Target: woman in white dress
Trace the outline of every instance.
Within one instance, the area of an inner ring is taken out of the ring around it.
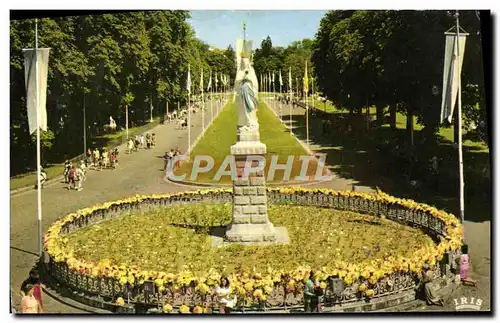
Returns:
[[[229,314],[232,308],[235,306],[236,302],[236,296],[231,296],[231,292],[232,292],[230,285],[229,279],[226,277],[222,277],[220,281],[220,286],[216,289],[216,293],[218,297],[219,303],[220,313],[225,314]]]

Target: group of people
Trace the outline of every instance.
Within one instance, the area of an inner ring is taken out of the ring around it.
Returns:
[[[164,157],[163,155],[164,163],[164,170],[167,170],[168,165],[171,160],[175,157],[181,155],[181,153],[179,149],[177,147],[176,149],[172,149],[168,152],[165,152]],[[174,169],[178,167],[180,164],[181,163],[177,160],[173,166]]]
[[[314,271],[311,271],[308,279],[305,284],[304,293],[304,312],[322,312],[321,302],[321,298],[323,295],[323,290],[320,286],[319,282],[314,278],[315,274]],[[225,276],[221,278],[219,285],[216,290],[216,294],[218,298],[219,306],[219,312],[223,314],[229,314],[236,305],[237,301],[237,297],[233,294],[233,290],[231,288],[229,279]]]
[[[40,278],[38,272],[34,269],[30,271],[28,279],[27,279],[22,283],[21,288],[22,301],[21,304],[21,312],[30,314],[43,313],[42,291]]]
[[[68,160],[65,161],[63,174],[64,176],[64,183],[68,185],[67,189],[81,191],[83,188],[83,183],[86,179],[87,170],[89,169],[100,170],[110,168],[115,168],[118,164],[118,156],[119,152],[117,148],[108,151],[104,148],[100,149],[96,148],[92,150],[89,148],[86,154],[86,158],[75,164]]]
[[[96,170],[108,169],[109,168],[115,169],[118,165],[118,155],[119,153],[118,148],[108,150],[105,148],[91,150],[89,147],[87,154],[86,163],[87,167],[92,168]]]
[[[127,151],[129,154],[140,149],[150,149],[156,145],[156,137],[155,133],[149,134],[151,133],[147,133],[146,136],[142,135],[136,135],[134,138],[130,138],[127,143]]]
[[[83,159],[78,166],[73,165],[70,161],[66,160],[64,167],[64,183],[69,184],[68,189],[73,190],[81,191],[83,182],[86,180],[86,174],[87,168],[86,164]]]

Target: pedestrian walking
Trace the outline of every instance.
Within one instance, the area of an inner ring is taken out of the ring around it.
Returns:
[[[40,178],[41,176],[40,182],[41,188],[44,188],[44,185],[47,180],[47,173],[46,173],[44,168],[42,167],[40,167]]]
[[[156,138],[155,133],[152,133],[152,138],[151,136],[152,141],[151,143],[153,147],[156,146]]]
[[[87,150],[86,157],[86,166],[90,166],[91,165],[92,157],[92,150],[90,148]]]
[[[86,177],[87,167],[84,161],[82,160],[80,163],[80,168],[81,168],[83,172],[83,177],[85,181],[86,179]]]
[[[134,142],[131,138],[128,140],[127,149],[127,153],[130,154],[131,154],[134,148]]]
[[[43,310],[39,302],[34,295],[34,285],[28,283],[25,287],[24,291],[25,295],[23,296],[22,303],[22,313],[32,314],[39,313],[43,313]]]
[[[140,138],[137,134],[135,137],[135,145],[134,150],[137,151],[138,151],[139,147],[141,143]]]
[[[76,189],[77,191],[81,191],[82,190],[82,186],[83,182],[85,176],[82,168],[80,167],[79,166],[76,170],[75,178],[76,184]]]
[[[69,189],[75,189],[76,175],[76,168],[73,166],[72,165],[69,171]]]
[[[468,253],[468,245],[462,245],[461,250],[461,255],[458,261],[459,272],[461,281],[464,285],[467,285],[477,287],[477,281],[474,280],[469,277],[469,273],[470,259]]]
[[[142,149],[145,149],[145,138],[143,134],[141,134],[140,139],[140,145]]]
[[[93,154],[94,152],[93,166],[96,167],[99,165],[100,155],[99,149],[95,148],[97,149],[94,149]]]
[[[33,287],[33,295],[39,303],[40,307],[43,312],[42,292],[41,283],[39,275],[37,270],[36,269],[32,269],[29,273],[29,277],[25,280],[23,282],[21,286],[21,294],[24,296],[29,295],[26,293],[26,289],[28,285],[32,285]]]
[[[69,171],[71,167],[71,162],[70,164],[69,160],[66,160],[64,166],[64,174],[63,172],[65,183],[68,184],[69,182]]]

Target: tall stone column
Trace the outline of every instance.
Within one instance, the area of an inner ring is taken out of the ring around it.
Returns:
[[[246,164],[252,162],[252,168],[258,167],[258,161],[251,161],[253,157],[259,156],[264,158],[266,151],[266,145],[258,141],[258,133],[247,136],[239,136],[238,140],[253,139],[257,139],[249,141],[238,141],[235,145],[231,146],[231,154],[235,157],[236,167],[236,177],[233,181],[233,219],[226,232],[226,240],[230,242],[252,243],[271,242],[276,241],[276,232],[274,226],[269,220],[267,210],[267,197],[264,171],[254,172],[249,173],[247,178],[243,177]]]

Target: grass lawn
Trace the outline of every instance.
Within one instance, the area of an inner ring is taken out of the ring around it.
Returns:
[[[89,148],[100,147],[105,147],[112,148],[121,145],[125,139],[125,130],[99,136],[96,137],[91,140],[88,145]],[[10,190],[13,190],[28,186],[34,186],[36,182],[36,171],[11,177],[10,182]],[[155,118],[153,122],[140,126],[129,128],[129,137],[145,132],[158,124],[161,118]],[[64,164],[54,164],[44,168],[46,169],[48,181],[58,176],[62,175],[64,168]]]
[[[199,155],[210,155],[215,161],[214,167],[208,172],[199,174],[194,181],[208,183],[232,183],[230,176],[224,176],[218,181],[214,181],[214,176],[227,155],[230,155],[230,146],[236,143],[237,107],[232,103],[228,103],[207,131],[204,136],[197,144],[194,148],[191,154],[191,160],[184,162],[179,170],[174,173],[177,175],[186,174],[186,180],[191,181],[190,176],[190,171],[192,168],[194,156]],[[270,161],[272,155],[278,155],[278,164],[285,164],[289,155],[294,156],[294,160],[290,178],[292,180],[299,175],[302,164],[298,156],[309,155],[299,142],[289,134],[289,132],[281,123],[271,110],[261,101],[259,105],[257,114],[260,126],[260,135],[261,141],[267,145],[267,151],[265,173],[267,177]],[[270,181],[272,183],[280,182],[283,180],[284,170],[279,170],[275,172],[274,180]],[[311,161],[308,168],[307,175],[314,175],[316,171],[316,162]],[[202,162],[201,166],[207,165]]]
[[[23,174],[10,178],[10,190],[14,190],[20,188],[28,186],[35,186],[36,182],[36,171],[25,174]],[[62,174],[64,169],[64,164],[55,164],[45,168],[47,175],[47,179],[51,179],[58,176]]]

